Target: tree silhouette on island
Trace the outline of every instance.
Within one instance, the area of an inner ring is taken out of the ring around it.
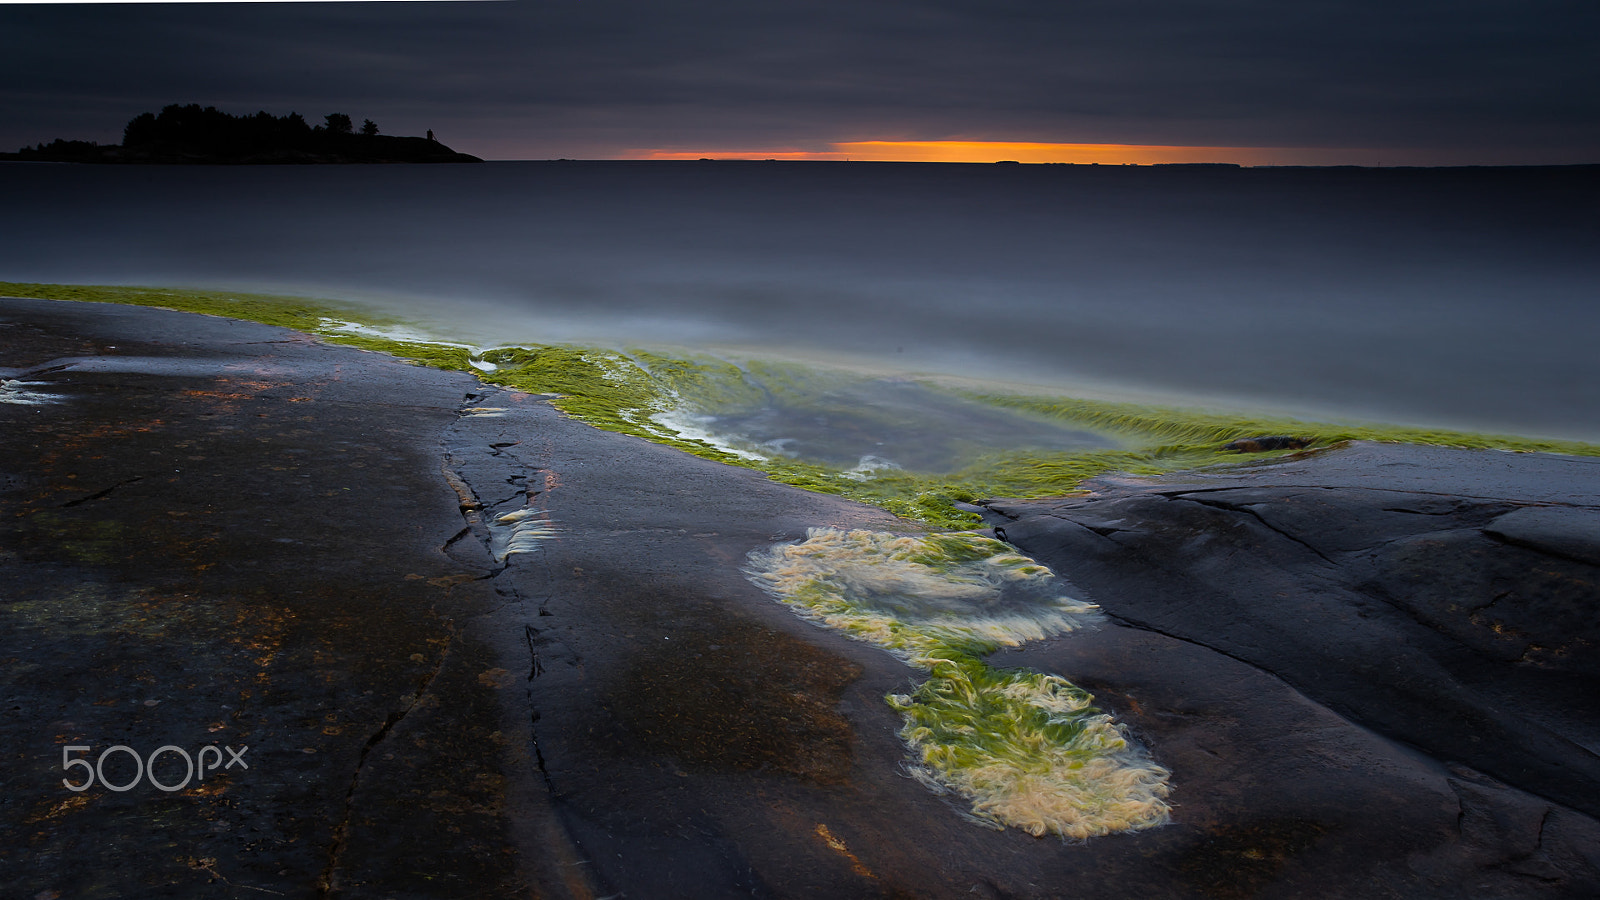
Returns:
[[[335,112],[324,116],[324,124],[312,127],[295,111],[281,117],[261,111],[253,115],[235,116],[211,107],[175,104],[164,107],[159,114],[144,112],[127,122],[121,145],[102,145],[92,142],[57,139],[51,143],[23,148],[15,154],[0,154],[2,160],[104,163],[205,164],[409,163],[482,162],[479,158],[457,152],[430,138],[380,135],[377,123],[365,118],[358,134],[349,115]]]

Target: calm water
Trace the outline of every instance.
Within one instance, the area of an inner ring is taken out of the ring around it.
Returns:
[[[439,335],[481,344],[571,340],[621,345],[648,343],[845,360],[894,369],[979,376],[1097,396],[1131,396],[1219,406],[1600,440],[1600,175],[1579,170],[1331,170],[767,163],[612,163],[361,167],[88,167],[0,164],[0,280],[185,285],[363,299],[422,320]]]

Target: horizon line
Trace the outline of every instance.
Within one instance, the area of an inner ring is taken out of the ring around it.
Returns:
[[[962,165],[985,166],[1001,165],[1066,166],[1110,168],[1177,167],[1183,166],[1250,169],[1263,168],[1452,169],[1475,168],[1563,168],[1600,167],[1600,162],[1529,162],[1525,163],[1469,162],[1370,164],[1350,163],[1312,163],[1308,162],[1243,164],[1230,162],[1083,163],[1067,162],[1023,162],[1015,160],[975,161],[938,161],[895,159],[831,159],[783,158],[733,155],[713,157],[695,157],[686,155],[681,157],[483,157],[484,162],[649,163],[700,162],[755,163],[791,162],[804,163],[842,163],[926,165]]]
[[[640,160],[732,160],[992,163],[1007,162],[1041,164],[1056,163],[1100,165],[1216,164],[1246,167],[1279,166],[1304,167],[1352,166],[1377,168],[1400,167],[1520,166],[1537,165],[1590,165],[1594,162],[1555,161],[1546,154],[1541,162],[1507,161],[1516,157],[1544,155],[1502,151],[1468,151],[1431,148],[1236,147],[1186,145],[945,140],[941,141],[873,141],[838,142],[802,147],[679,150],[662,148],[638,148],[614,158]]]

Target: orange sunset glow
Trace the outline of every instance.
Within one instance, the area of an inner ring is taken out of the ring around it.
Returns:
[[[991,163],[1000,161],[1116,165],[1127,164],[1232,163],[1244,166],[1271,165],[1382,165],[1386,157],[1394,164],[1407,164],[1404,152],[1353,148],[1292,148],[982,141],[858,141],[821,144],[825,149],[785,148],[693,150],[644,149],[633,151],[624,158],[652,160],[688,160],[879,161],[962,163]]]
[[[1076,163],[1080,164],[1235,163],[1250,165],[1269,163],[1282,158],[1282,152],[1264,148],[1206,147],[1120,144],[1089,144],[985,141],[860,141],[827,144],[827,150],[779,149],[686,151],[640,150],[634,158],[662,160],[727,159],[828,160],[989,163],[1004,160],[1031,163]]]

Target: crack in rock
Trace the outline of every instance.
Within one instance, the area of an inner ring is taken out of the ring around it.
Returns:
[[[411,699],[399,710],[391,711],[379,728],[370,736],[362,748],[346,795],[342,817],[332,830],[328,862],[318,881],[319,896],[327,898],[340,888],[337,882],[337,869],[349,836],[350,823],[354,813],[355,799],[367,761],[373,749],[385,740],[393,730],[423,699],[432,683],[442,669],[458,637],[453,624],[446,620],[445,624],[451,638],[441,651],[434,667],[420,679],[416,690],[410,695]]]
[[[119,488],[142,480],[144,476],[135,476],[112,485],[98,492],[60,504],[62,508],[72,508],[91,501],[105,498]]]
[[[1303,539],[1273,524],[1252,507],[1257,504],[1235,504],[1217,500],[1197,499],[1189,496],[1185,493],[1170,494],[1168,499],[1188,501],[1207,507],[1246,514],[1251,516],[1269,530],[1303,547],[1330,565],[1337,566],[1337,562]]]
[[[478,538],[477,544],[484,561],[495,564],[483,579],[495,579],[512,567],[515,556],[536,552],[541,542],[557,532],[546,511],[526,505],[544,491],[528,487],[540,470],[508,450],[523,441],[506,439],[487,442],[465,441],[458,445],[464,454],[471,447],[486,448],[490,457],[525,470],[497,477],[499,482],[517,488],[513,494],[486,503],[462,469],[468,462],[447,451],[441,469],[462,501],[462,513],[467,525],[448,543],[457,544],[469,534]],[[529,671],[525,680],[530,719],[529,731],[534,760],[552,800],[559,795],[540,747],[537,724],[541,717],[533,684],[545,671],[538,647],[548,641],[534,625],[524,624],[524,638],[529,654]],[[531,603],[510,580],[496,583],[495,592],[508,599],[507,606],[516,605],[524,610]],[[547,598],[539,603],[537,616],[551,617]],[[496,514],[497,510],[519,499],[523,501],[519,508]],[[474,417],[463,413],[455,426],[459,435],[462,423]],[[468,395],[468,402],[481,400],[481,396]]]
[[[552,798],[557,797],[557,790],[544,758],[539,741],[537,724],[541,717],[534,688],[534,681],[543,674],[544,669],[539,657],[538,648],[540,630],[531,625],[525,625],[524,635],[530,656],[530,665],[529,672],[525,680],[527,696],[530,710],[530,733],[534,759],[547,789]]]

